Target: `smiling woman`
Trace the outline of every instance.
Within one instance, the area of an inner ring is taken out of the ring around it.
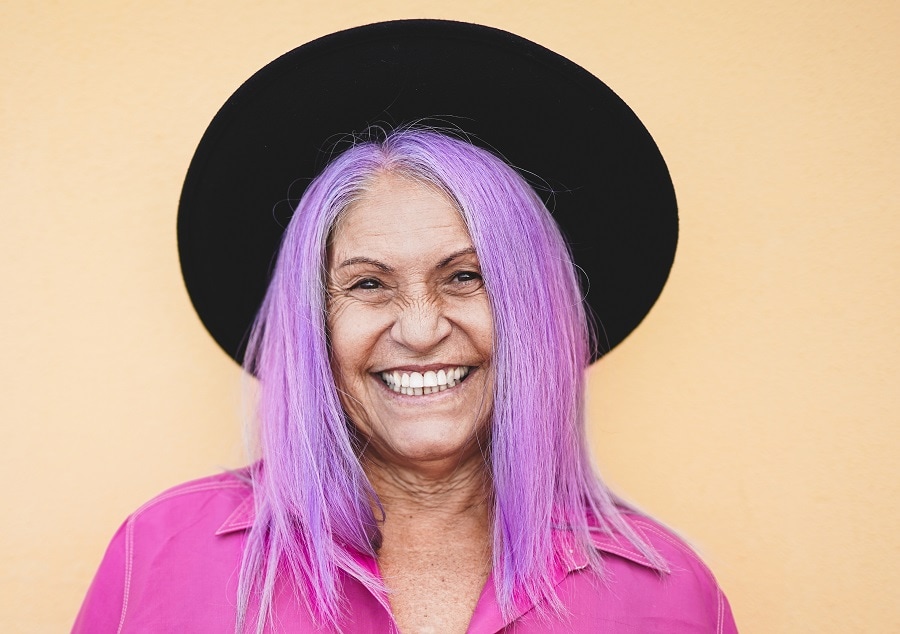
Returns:
[[[680,540],[615,497],[592,470],[584,435],[584,370],[596,356],[585,302],[569,248],[598,216],[609,219],[610,249],[577,262],[589,274],[625,265],[628,280],[613,285],[598,274],[603,300],[595,299],[614,344],[636,326],[658,293],[672,260],[674,206],[668,176],[634,118],[618,150],[645,147],[638,163],[627,161],[622,178],[593,174],[617,194],[607,210],[599,193],[568,216],[569,242],[536,192],[517,170],[490,151],[463,138],[414,125],[359,135],[305,188],[283,235],[244,350],[231,335],[249,326],[232,301],[241,280],[226,268],[262,239],[253,231],[272,220],[271,214],[249,213],[243,197],[259,180],[243,172],[238,190],[219,161],[245,160],[248,171],[285,133],[260,140],[257,116],[245,118],[240,95],[262,95],[304,66],[292,58],[287,71],[262,70],[256,92],[240,91],[209,128],[186,180],[179,228],[184,274],[196,306],[212,334],[260,381],[257,426],[259,457],[247,470],[189,483],[165,493],[137,511],[114,539],[80,614],[75,631],[313,631],[425,633],[652,632],[675,634],[736,631],[727,603],[708,569]],[[368,44],[387,34],[376,59],[384,60],[424,35],[427,51],[467,53],[472,42],[492,43],[544,56],[542,49],[491,29],[451,23],[416,22],[369,26],[352,32]],[[329,65],[320,43],[316,55],[290,54],[313,64],[316,78]],[[249,270],[269,265],[275,246],[244,261]],[[247,126],[255,131],[241,151],[223,151]],[[254,218],[245,230],[223,231],[231,216]],[[604,107],[622,115],[628,108],[603,91]],[[342,44],[334,49],[341,73],[349,73]],[[391,69],[405,87],[415,71]],[[619,129],[605,120],[609,145]],[[383,86],[367,69],[358,78]],[[425,95],[447,88],[442,78]],[[398,88],[391,107],[405,103]]]

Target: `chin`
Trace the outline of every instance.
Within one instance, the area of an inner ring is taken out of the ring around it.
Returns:
[[[480,453],[478,440],[470,434],[464,437],[450,438],[446,436],[435,437],[417,434],[399,441],[389,442],[390,453],[399,457],[408,462],[430,462],[450,460],[461,460]]]

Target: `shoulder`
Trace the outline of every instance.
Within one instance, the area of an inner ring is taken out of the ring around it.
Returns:
[[[672,632],[705,631],[721,633],[736,632],[729,604],[713,574],[696,552],[679,536],[651,518],[632,512],[627,512],[622,515],[628,527],[661,557],[665,565],[663,570],[656,566],[637,548],[621,535],[594,535],[594,545],[602,556],[604,581],[633,616],[639,615],[653,623],[666,623]],[[696,629],[684,628],[686,623],[693,623]],[[673,617],[680,625],[669,622]],[[640,631],[658,631],[652,628]]]
[[[194,527],[198,531],[211,528],[208,534],[213,535],[235,512],[245,509],[249,512],[252,507],[252,491],[247,470],[228,472],[189,481],[164,491],[147,502],[130,515],[125,525],[140,528],[164,527],[171,531],[188,524]]]
[[[128,517],[112,540],[84,601],[73,632],[91,632],[172,631],[171,624],[185,625],[179,631],[227,631],[233,628],[233,600],[236,590],[228,586],[236,577],[242,551],[242,531],[252,523],[253,495],[245,472],[232,472],[190,481],[167,490],[147,502]],[[197,611],[198,604],[210,608],[202,614]]]
[[[623,515],[624,520],[635,532],[641,538],[659,554],[666,563],[668,568],[664,572],[670,575],[689,570],[693,572],[699,582],[710,585],[716,584],[713,574],[693,548],[681,537],[664,525],[649,517],[636,513],[628,512]]]

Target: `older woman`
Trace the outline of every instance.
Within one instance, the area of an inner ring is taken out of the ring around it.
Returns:
[[[728,605],[708,569],[678,538],[615,499],[591,469],[584,438],[584,369],[594,355],[579,280],[563,234],[540,198],[519,173],[494,154],[463,139],[414,126],[356,140],[307,186],[293,213],[246,347],[245,366],[259,379],[257,437],[261,460],[246,470],[189,483],[166,492],[134,513],[115,537],[76,622],[76,632],[137,631],[544,632],[735,632]],[[440,23],[478,37],[482,30]],[[191,289],[201,315],[208,309]]]

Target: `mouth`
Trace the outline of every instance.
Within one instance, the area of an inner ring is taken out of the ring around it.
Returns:
[[[464,380],[473,368],[469,366],[448,366],[434,371],[430,370],[425,372],[384,371],[378,374],[384,384],[393,391],[404,395],[417,396],[426,395],[448,390],[456,386]]]

